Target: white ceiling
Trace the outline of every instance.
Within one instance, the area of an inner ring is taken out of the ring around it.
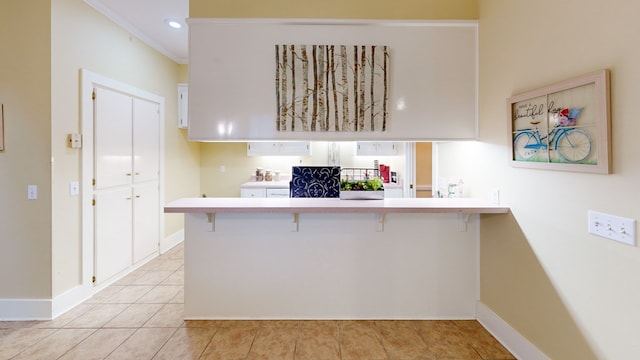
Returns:
[[[189,0],[85,0],[85,2],[147,44],[178,63],[188,64],[188,30],[185,20],[188,16],[189,6]],[[164,21],[169,18],[176,19],[184,25],[181,29],[170,28]]]

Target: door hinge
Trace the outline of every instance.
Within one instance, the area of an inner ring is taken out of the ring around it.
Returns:
[[[92,276],[92,283],[95,284],[96,282],[96,276]]]
[[[96,200],[94,199],[92,199],[92,204],[90,205],[95,206],[96,204]]]
[[[96,94],[95,90],[93,91],[92,92],[92,100],[95,100],[96,98]]]
[[[95,186],[96,184],[96,180],[94,179],[92,179],[92,186]]]

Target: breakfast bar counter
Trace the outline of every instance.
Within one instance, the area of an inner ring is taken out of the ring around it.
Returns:
[[[508,208],[477,199],[442,199],[392,198],[381,200],[352,200],[296,198],[186,198],[167,203],[165,213],[185,213],[185,319],[473,319],[479,294],[479,230],[480,214],[507,214]]]

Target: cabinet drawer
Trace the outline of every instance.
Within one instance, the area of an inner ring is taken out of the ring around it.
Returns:
[[[266,196],[266,189],[264,188],[242,188],[241,191],[241,197],[246,198],[265,198]]]
[[[289,190],[288,188],[286,189],[266,189],[266,197],[269,198],[288,198],[289,196]]]

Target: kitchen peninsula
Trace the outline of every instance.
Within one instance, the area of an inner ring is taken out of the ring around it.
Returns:
[[[475,308],[479,295],[479,214],[506,214],[509,208],[476,199],[392,198],[381,200],[351,200],[307,198],[186,198],[167,203],[165,213],[185,213],[185,319],[401,319],[476,318]]]

